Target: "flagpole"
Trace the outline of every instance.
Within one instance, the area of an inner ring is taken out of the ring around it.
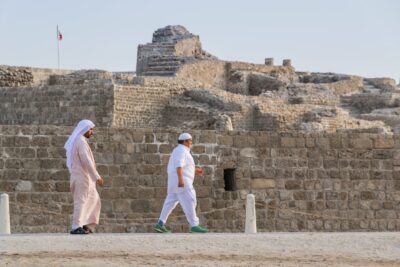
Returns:
[[[59,45],[59,35],[58,24],[57,26],[57,36],[56,34],[57,42],[57,48],[58,64],[58,71],[60,68],[60,60]]]

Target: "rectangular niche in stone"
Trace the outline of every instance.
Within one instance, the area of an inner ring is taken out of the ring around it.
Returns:
[[[236,190],[235,173],[235,169],[224,169],[224,182],[225,188],[224,186],[225,191],[234,191]]]

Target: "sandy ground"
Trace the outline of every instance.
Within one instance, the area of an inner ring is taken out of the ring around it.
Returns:
[[[81,236],[75,236],[64,234],[30,234],[0,235],[0,266],[153,266],[324,266],[400,266],[400,233],[386,233],[261,233],[252,235],[224,233],[218,234],[96,234]]]

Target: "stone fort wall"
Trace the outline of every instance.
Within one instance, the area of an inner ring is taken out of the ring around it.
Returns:
[[[239,132],[191,131],[194,137],[194,158],[205,170],[205,177],[197,177],[195,181],[198,203],[197,209],[201,222],[216,232],[240,232],[244,230],[246,193],[255,193],[257,206],[257,223],[259,231],[386,231],[400,230],[399,204],[400,200],[400,139],[399,135],[359,134],[307,134],[260,132]],[[102,201],[102,210],[99,232],[152,232],[152,226],[159,215],[166,193],[166,167],[171,150],[175,146],[178,132],[163,130],[141,129],[120,129],[99,127],[90,142],[93,149],[99,172],[106,180],[105,187],[99,189]],[[9,193],[12,231],[16,233],[33,232],[67,232],[72,211],[72,203],[69,191],[69,175],[65,165],[65,153],[63,146],[73,127],[65,126],[20,126],[2,125],[0,129],[0,190]],[[188,226],[179,206],[170,217],[169,224],[175,232],[187,232]],[[234,186],[230,189],[225,181],[234,172]]]
[[[10,87],[25,86],[40,85],[47,82],[47,81],[51,75],[65,75],[73,72],[69,70],[62,70],[42,68],[20,67],[10,66],[4,65],[0,65],[0,87]]]
[[[113,85],[105,83],[89,82],[85,84],[72,84],[50,85],[35,86],[13,87],[6,87],[0,88],[0,124],[38,124],[61,125],[75,125],[80,119],[85,118],[95,121],[98,125],[107,126],[111,126],[113,115]]]

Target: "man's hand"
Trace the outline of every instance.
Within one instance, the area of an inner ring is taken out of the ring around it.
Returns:
[[[96,183],[97,185],[102,186],[104,185],[104,180],[105,179],[101,178],[97,180]]]
[[[204,172],[202,168],[198,167],[196,167],[195,170],[195,174],[201,176],[202,176]]]
[[[180,179],[178,182],[178,187],[184,187],[184,183],[182,178],[182,182]]]

